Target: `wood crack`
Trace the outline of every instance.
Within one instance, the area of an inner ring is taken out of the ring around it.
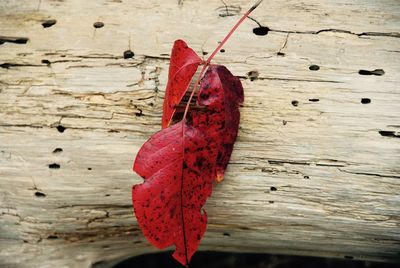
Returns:
[[[257,77],[256,81],[257,80],[275,80],[282,81],[299,82],[303,82],[322,83],[342,83],[344,82],[332,80],[314,79],[303,79],[287,78],[269,77]],[[236,76],[239,77],[239,78],[244,80],[251,79],[247,76]]]
[[[4,36],[0,36],[0,45],[7,42],[11,43],[20,44],[26,44],[29,40],[29,38],[25,37],[20,37]]]
[[[338,29],[329,28],[327,29],[323,29],[316,31],[293,31],[287,30],[271,29],[268,31],[275,32],[285,33],[294,34],[308,34],[317,35],[321,33],[328,32],[341,33],[353,35],[360,37],[367,36],[378,36],[387,37],[400,38],[400,33],[398,32],[366,32],[356,33],[348,30]]]
[[[9,69],[11,67],[47,67],[47,65],[40,64],[42,65],[34,64],[27,64],[13,63],[9,63],[8,62],[0,64],[0,68]]]
[[[151,131],[152,130],[139,129],[135,130],[119,128],[109,127],[111,128],[99,127],[75,127],[68,125],[64,126],[68,129],[78,130],[85,131],[91,131],[98,130],[108,132],[117,132],[135,133],[148,135],[149,131]],[[14,127],[19,128],[56,128],[51,126],[45,125],[39,125],[19,124],[0,124],[0,127],[6,127],[10,128]],[[155,124],[147,123],[149,124],[143,123],[143,126],[152,126]]]
[[[396,175],[382,174],[376,173],[364,172],[360,172],[350,171],[342,169],[338,169],[342,172],[352,174],[359,175],[372,176],[386,178],[393,178],[400,179],[400,175]]]

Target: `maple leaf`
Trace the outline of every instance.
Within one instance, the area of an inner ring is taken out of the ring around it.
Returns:
[[[141,148],[137,154],[133,169],[144,178],[144,183],[132,186],[132,198],[134,210],[138,223],[147,239],[158,248],[164,248],[175,244],[175,250],[173,257],[187,267],[206,230],[207,217],[205,212],[202,208],[212,191],[212,184],[214,180],[221,181],[230,158],[237,135],[240,115],[239,106],[243,101],[243,88],[239,79],[233,75],[225,66],[209,64],[211,60],[244,19],[259,5],[260,0],[248,11],[240,19],[206,61],[202,61],[190,47],[182,40],[175,41],[172,51],[168,82],[163,107],[162,130],[153,135]],[[203,65],[188,101],[181,121],[171,126],[177,107],[186,93],[196,71],[201,63]],[[196,104],[204,109],[188,109],[199,84],[200,88],[197,98]]]

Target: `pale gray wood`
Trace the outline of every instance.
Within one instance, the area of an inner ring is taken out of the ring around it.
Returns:
[[[265,1],[252,15],[261,25],[271,28],[267,36],[254,35],[255,22],[247,20],[227,43],[224,52],[217,55],[214,62],[226,65],[234,74],[241,76],[246,96],[238,140],[224,182],[215,186],[213,195],[205,205],[209,218],[208,229],[199,249],[293,254],[386,261],[399,261],[400,257],[400,96],[399,92],[400,70],[400,5],[397,0],[373,1]],[[89,267],[93,264],[109,264],[118,259],[156,250],[147,243],[137,226],[130,203],[130,187],[142,180],[130,170],[136,152],[147,138],[160,128],[160,119],[171,46],[175,39],[183,37],[199,54],[211,51],[251,3],[244,1],[227,1],[229,17],[222,1],[99,1],[1,0],[0,6],[0,74],[0,265],[12,267]],[[358,75],[359,70],[384,69],[384,75]],[[128,49],[135,51],[134,59],[123,59],[123,52]],[[41,22],[56,18],[56,25],[44,29]],[[92,24],[98,21],[104,22],[104,27],[95,29]],[[316,71],[308,70],[313,63],[321,68]],[[362,105],[361,98],[369,98],[371,103]],[[65,127],[64,133],[57,130],[59,125]],[[58,169],[48,167],[52,164],[61,165]]]

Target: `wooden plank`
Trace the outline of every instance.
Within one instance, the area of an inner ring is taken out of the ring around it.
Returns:
[[[251,15],[259,24],[270,29],[266,36],[255,35],[252,30],[260,26],[248,19],[227,43],[224,52],[217,55],[214,62],[226,65],[234,74],[241,77],[246,93],[239,135],[225,181],[215,186],[213,195],[206,205],[210,223],[200,249],[295,254],[386,261],[400,261],[400,216],[400,96],[398,86],[400,79],[400,6],[397,1],[289,1],[266,1]],[[147,243],[139,230],[130,205],[130,186],[142,180],[131,171],[132,161],[141,145],[151,134],[160,129],[161,110],[168,69],[170,48],[175,39],[183,38],[200,54],[210,52],[250,4],[246,1],[226,1],[228,8],[220,1],[78,1],[27,1],[3,0],[0,6],[0,265],[22,267],[86,267],[156,250]],[[129,49],[135,53],[134,58],[124,59],[123,52]],[[94,22],[104,22],[104,28],[93,28]],[[41,24],[51,19],[57,22],[49,27]]]

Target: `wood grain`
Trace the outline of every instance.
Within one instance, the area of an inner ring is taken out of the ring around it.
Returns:
[[[397,0],[374,1],[287,0],[265,2],[251,15],[259,24],[270,29],[266,36],[256,35],[252,31],[260,25],[248,19],[227,43],[224,52],[217,55],[214,62],[225,65],[242,79],[246,94],[238,140],[224,182],[215,186],[213,195],[206,206],[209,217],[207,232],[201,246],[202,250],[279,253],[386,261],[400,261],[400,74],[400,6]],[[142,180],[130,170],[136,153],[143,141],[160,128],[162,103],[167,76],[171,45],[176,38],[185,39],[200,55],[210,52],[251,3],[242,0],[226,1],[190,1],[154,0],[148,1],[2,0],[0,7],[0,267],[76,267],[107,266],[120,259],[157,250],[148,244],[139,230],[131,208],[130,187]],[[124,50],[134,51],[133,58],[124,59]],[[104,22],[103,28],[93,28],[94,22]],[[42,26],[47,20],[57,20],[50,26]]]

